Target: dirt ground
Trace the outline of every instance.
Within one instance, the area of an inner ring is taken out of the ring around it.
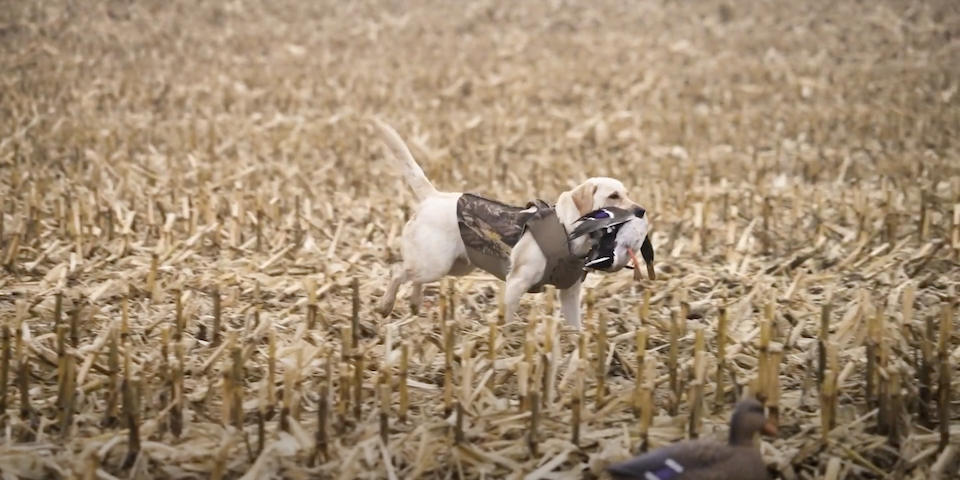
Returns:
[[[760,392],[781,431],[759,443],[774,479],[948,479],[960,469],[960,327],[956,291],[960,270],[960,4],[952,1],[755,0],[573,1],[119,1],[0,1],[0,324],[6,333],[0,375],[0,469],[6,478],[162,479],[359,478],[600,478],[605,465],[696,433],[723,441],[735,398]],[[390,318],[374,312],[400,250],[399,232],[415,206],[412,194],[394,173],[371,116],[394,126],[438,189],[475,192],[519,205],[538,197],[551,202],[590,175],[619,178],[650,214],[658,278],[634,280],[630,271],[588,276],[583,334],[566,329],[550,295],[525,295],[518,323],[495,328],[500,281],[478,271],[453,283],[451,296],[429,284],[420,314],[412,315],[405,286]],[[643,367],[638,368],[636,332],[648,335]]]

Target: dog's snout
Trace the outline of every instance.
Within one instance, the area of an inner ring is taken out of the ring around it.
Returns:
[[[646,211],[645,209],[639,206],[634,206],[633,211],[634,215],[638,218],[644,218]]]

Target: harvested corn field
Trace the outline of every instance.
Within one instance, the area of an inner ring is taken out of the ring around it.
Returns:
[[[760,397],[780,433],[758,443],[773,479],[955,479],[960,465],[960,296],[960,8],[951,0],[911,1],[502,1],[86,1],[6,2],[0,13],[0,264],[0,363],[0,468],[5,478],[164,479],[353,479],[606,478],[606,464],[691,436],[725,439],[732,404],[742,396]],[[426,287],[422,309],[412,311],[406,286],[387,319],[375,312],[392,268],[400,262],[400,233],[416,202],[391,162],[372,117],[394,126],[438,190],[475,192],[519,206],[538,198],[550,202],[592,175],[617,178],[649,213],[658,275],[590,274],[585,282],[582,331],[564,325],[555,290],[522,296],[517,322],[500,325],[503,282],[481,271]]]

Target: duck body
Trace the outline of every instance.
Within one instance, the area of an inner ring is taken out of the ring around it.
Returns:
[[[651,278],[656,278],[652,268],[654,251],[647,235],[649,225],[643,208],[628,210],[615,207],[605,207],[586,214],[579,218],[580,223],[569,236],[570,241],[585,235],[589,238],[591,247],[584,265],[584,269],[615,272],[623,268],[633,268],[626,265],[632,260],[637,261],[633,251],[639,249],[647,265]]]
[[[608,466],[607,471],[614,480],[771,480],[759,449],[753,443],[754,434],[760,433],[772,436],[777,436],[777,427],[765,419],[763,407],[756,399],[746,399],[738,402],[731,419],[728,443],[722,443],[707,439],[688,440],[670,444],[636,457]]]
[[[610,466],[608,470],[613,480],[769,480],[769,475],[758,448],[747,446],[733,446],[706,439],[698,439],[668,445],[647,453]]]

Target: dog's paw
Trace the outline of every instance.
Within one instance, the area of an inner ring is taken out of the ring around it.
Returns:
[[[374,310],[380,314],[382,318],[386,318],[392,313],[393,309],[393,305],[386,302],[381,302],[381,304]]]

